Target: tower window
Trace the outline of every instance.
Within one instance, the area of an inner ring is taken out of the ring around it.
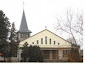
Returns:
[[[21,33],[20,36],[21,34],[21,38],[26,38],[30,36],[30,34],[28,33]]]
[[[54,44],[55,46],[55,42],[54,40]]]
[[[38,39],[37,41],[37,45],[39,43]]]
[[[47,45],[47,37],[45,37],[45,42]]]
[[[41,38],[41,44],[43,44],[43,38]]]
[[[51,43],[51,38],[50,40],[50,45]]]
[[[26,33],[23,33],[23,37],[25,38],[26,37]]]
[[[21,34],[21,38],[23,38],[24,34],[22,32]]]
[[[30,35],[31,34],[28,34],[28,38]]]

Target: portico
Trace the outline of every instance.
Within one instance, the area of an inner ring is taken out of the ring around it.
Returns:
[[[67,60],[66,58],[68,58],[67,54],[68,56],[68,53],[70,52],[70,49],[42,49],[41,48],[44,59],[44,61],[53,61],[54,62],[62,60],[66,59]],[[65,54],[65,51],[69,51],[69,52],[66,52]],[[65,55],[66,53],[67,55]]]

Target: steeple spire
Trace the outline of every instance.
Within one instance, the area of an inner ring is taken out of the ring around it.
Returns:
[[[23,12],[21,21],[20,28],[17,34],[19,40],[21,41],[25,39],[30,37],[31,32],[28,28],[26,19],[24,9],[24,2],[23,4]]]
[[[20,27],[19,32],[27,32],[31,33],[32,32],[28,29],[26,19],[24,10],[23,8],[23,13],[21,23]]]

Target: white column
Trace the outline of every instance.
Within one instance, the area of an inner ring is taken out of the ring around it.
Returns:
[[[20,48],[18,51],[18,54],[17,58],[18,56],[18,61],[22,60],[21,59],[21,54],[22,50]]]
[[[63,56],[63,50],[60,49],[59,52],[59,60],[62,60]]]

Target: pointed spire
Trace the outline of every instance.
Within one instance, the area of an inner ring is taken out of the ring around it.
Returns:
[[[28,29],[26,19],[24,11],[24,10],[23,8],[23,13],[21,23],[20,27],[19,32],[27,32],[31,33],[32,32]]]

